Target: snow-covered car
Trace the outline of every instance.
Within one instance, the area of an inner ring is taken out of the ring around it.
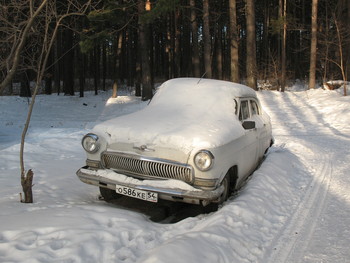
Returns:
[[[150,103],[142,110],[106,121],[95,126],[92,133],[85,135],[82,140],[83,147],[87,153],[86,165],[77,171],[77,176],[85,183],[99,186],[102,197],[107,201],[124,195],[156,203],[160,199],[205,205],[224,202],[233,190],[239,188],[244,181],[256,168],[273,141],[270,118],[263,110],[254,90],[243,85],[225,81],[191,78],[180,78],[167,81],[160,86]]]

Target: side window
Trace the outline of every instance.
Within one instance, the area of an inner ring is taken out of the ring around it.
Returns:
[[[239,114],[238,113],[238,109],[239,111],[238,107],[238,103],[236,99],[234,99],[235,106],[234,104],[235,111],[235,115]]]
[[[239,117],[239,120],[244,120],[249,118],[250,117],[249,114],[249,102],[248,100],[245,100],[241,101]]]
[[[251,102],[251,109],[252,115],[258,115],[260,114],[259,107],[256,101],[254,100],[249,101]]]

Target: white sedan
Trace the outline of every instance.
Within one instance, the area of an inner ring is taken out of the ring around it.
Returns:
[[[86,165],[76,172],[80,180],[99,187],[102,197],[107,201],[124,195],[156,203],[160,199],[205,205],[224,202],[235,189],[239,188],[244,181],[256,168],[273,141],[269,116],[264,112],[254,90],[246,86],[230,82],[208,79],[180,78],[169,80],[162,84],[147,107],[137,112],[112,119],[97,125],[92,132],[84,136],[82,144],[87,154]]]

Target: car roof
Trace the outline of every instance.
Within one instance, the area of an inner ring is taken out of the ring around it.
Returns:
[[[257,97],[256,92],[251,88],[247,86],[240,84],[232,82],[220,80],[200,78],[177,78],[166,81],[162,84],[160,89],[168,89],[170,88],[175,90],[180,93],[182,89],[187,91],[192,90],[194,94],[198,92],[212,93],[214,95],[219,89],[225,91],[229,94],[234,97]]]
[[[182,78],[169,80],[162,84],[148,106],[141,110],[128,115],[124,115],[100,124],[94,128],[97,133],[107,133],[113,136],[109,140],[129,143],[134,142],[141,144],[150,144],[168,148],[174,147],[182,151],[191,151],[192,147],[205,148],[211,148],[226,144],[230,141],[243,135],[244,130],[236,114],[237,108],[236,98],[243,97],[255,98],[256,94],[254,90],[246,86],[230,82],[208,79]]]

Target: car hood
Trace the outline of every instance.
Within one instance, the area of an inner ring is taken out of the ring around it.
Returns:
[[[183,152],[188,152],[195,148],[208,149],[222,145],[243,135],[244,131],[234,112],[232,104],[228,110],[221,106],[220,109],[214,108],[203,111],[191,105],[185,106],[179,109],[172,107],[164,107],[158,104],[154,106],[150,105],[143,110],[106,121],[97,125],[93,130],[98,134],[103,134],[109,145],[121,143],[122,144],[132,144],[134,148],[145,145],[150,148],[154,147],[169,148],[179,150]]]

